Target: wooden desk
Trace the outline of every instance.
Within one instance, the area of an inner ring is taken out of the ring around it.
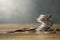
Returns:
[[[10,29],[14,29],[14,27],[12,25],[10,27],[6,25],[7,27],[2,27],[0,28],[1,30],[0,30],[0,40],[60,40],[60,32],[57,32],[56,34],[30,33],[29,32],[25,32],[25,33],[3,33],[5,30],[10,28]],[[55,26],[56,28],[59,28],[60,24],[55,24],[53,26]],[[19,27],[17,27],[15,29],[17,28],[18,30],[20,26],[23,27],[20,25]],[[30,25],[27,26],[34,26],[30,24]],[[4,25],[1,25],[1,26],[4,26]],[[14,26],[16,26],[15,24]],[[35,25],[36,26],[36,24]],[[26,25],[25,26],[26,26]],[[11,27],[12,26],[12,27]]]

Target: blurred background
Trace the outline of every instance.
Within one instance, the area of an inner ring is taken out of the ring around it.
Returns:
[[[51,19],[54,23],[60,23],[60,0],[0,0],[0,24],[22,24],[33,23],[37,23],[36,19],[38,18],[40,14],[49,14],[53,15]]]
[[[59,33],[57,32],[57,34],[52,34],[52,35],[44,34],[45,32],[42,32],[41,34],[38,32],[38,33],[35,33],[35,32],[28,32],[28,31],[26,33],[24,32],[24,33],[12,33],[11,35],[10,33],[7,33],[12,31],[19,30],[25,28],[29,29],[29,28],[36,28],[40,26],[40,23],[38,23],[36,19],[39,17],[41,14],[46,14],[47,15],[48,14],[48,15],[52,15],[52,17],[51,20],[53,23],[58,23],[53,25],[53,28],[60,28],[60,24],[59,23],[60,23],[60,0],[0,0],[0,40],[19,40],[20,39],[20,40],[37,40],[38,39],[38,40],[41,40],[42,39],[42,40],[49,40],[50,38],[51,40],[59,40],[60,39],[60,32]],[[4,33],[6,33],[4,34]],[[48,32],[47,32],[48,33]],[[54,32],[55,33],[55,32]],[[44,34],[44,35],[43,34]]]

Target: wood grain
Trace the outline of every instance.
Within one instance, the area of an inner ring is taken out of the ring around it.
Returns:
[[[50,34],[38,33],[33,33],[27,32],[23,33],[25,32],[21,33],[3,33],[10,30],[14,30],[23,28],[28,27],[32,27],[33,28],[39,26],[39,24],[17,24],[19,25],[13,24],[15,25],[9,24],[2,24],[4,25],[0,25],[1,26],[0,29],[0,40],[60,40],[60,32],[58,32],[54,34]],[[60,24],[54,24],[53,27],[58,28],[60,28]]]

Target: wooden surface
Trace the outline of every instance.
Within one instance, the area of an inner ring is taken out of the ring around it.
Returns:
[[[44,34],[44,33],[30,33],[30,32],[25,32],[25,33],[3,33],[9,30],[8,29],[12,29],[13,30],[14,29],[15,30],[17,28],[18,29],[23,27],[21,25],[19,27],[15,25],[12,26],[12,25],[10,25],[11,27],[9,27],[9,25],[8,26],[7,25],[1,25],[1,26],[5,26],[5,27],[0,27],[0,40],[60,40],[60,32],[57,32],[55,34]],[[60,24],[55,24],[53,25],[54,27],[59,28]],[[27,26],[33,26],[33,25],[30,24],[30,25],[27,25]],[[34,26],[39,26],[35,24]],[[16,26],[15,28],[14,26]],[[26,25],[23,25],[26,26]],[[6,30],[7,29],[7,30]]]

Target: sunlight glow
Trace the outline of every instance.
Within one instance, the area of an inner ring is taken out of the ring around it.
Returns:
[[[10,18],[11,14],[11,10],[13,10],[15,5],[13,1],[14,0],[0,0],[0,18]]]

